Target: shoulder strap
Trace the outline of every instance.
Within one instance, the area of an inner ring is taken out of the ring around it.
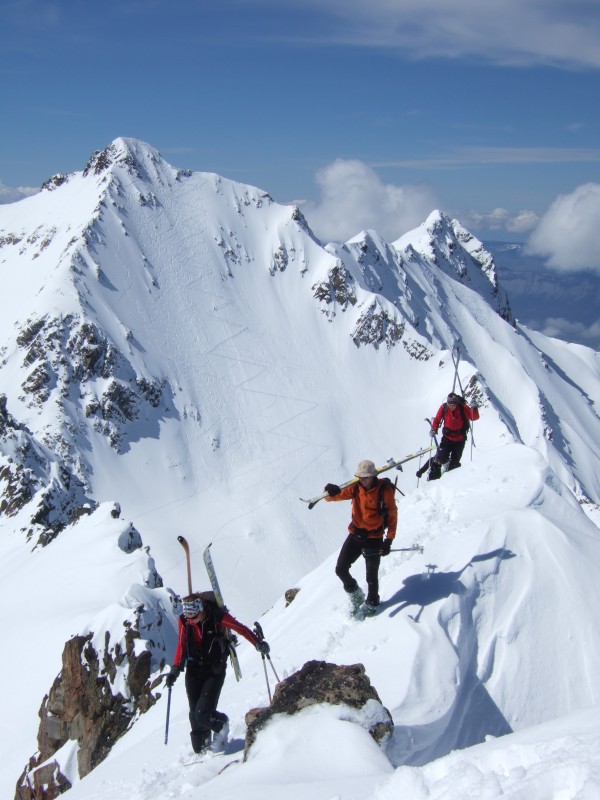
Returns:
[[[466,439],[469,430],[469,423],[467,419],[466,414],[464,410],[464,400],[462,397],[458,405],[463,423],[462,432]],[[442,424],[445,424],[445,417],[448,407],[445,401],[442,406]]]
[[[380,479],[378,498],[378,509],[383,518],[383,527],[386,528],[388,524],[388,507],[385,501],[384,495],[385,489],[388,485],[393,488],[393,484],[389,477],[385,477]]]

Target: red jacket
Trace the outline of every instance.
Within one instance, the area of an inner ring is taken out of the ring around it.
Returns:
[[[471,408],[468,404],[456,405],[453,409],[444,402],[440,407],[432,422],[432,429],[437,432],[442,420],[443,424],[442,434],[450,441],[460,441],[465,438],[463,413],[467,421],[474,421],[479,419],[479,410],[476,408]],[[444,414],[444,406],[447,407]]]
[[[352,520],[348,527],[349,532],[353,533],[358,528],[369,531],[369,538],[376,538],[383,535],[383,517],[379,509],[379,489],[382,479],[377,479],[373,488],[366,492],[360,483],[354,483],[344,489],[336,496],[324,498],[327,502],[352,499]],[[387,538],[393,540],[396,534],[397,518],[397,507],[395,499],[395,491],[393,485],[386,485],[383,491],[383,500],[387,508],[388,515]]]
[[[221,653],[211,652],[212,643],[208,644],[209,639],[215,640],[211,622],[210,612],[206,618],[198,623],[188,622],[182,614],[179,618],[178,633],[178,640],[173,665],[183,668],[189,641],[190,648],[197,653],[203,653],[207,661],[215,661],[220,659]],[[226,612],[219,623],[215,624],[222,630],[229,629],[241,635],[256,647],[258,640],[252,631]],[[209,650],[205,650],[207,643]]]

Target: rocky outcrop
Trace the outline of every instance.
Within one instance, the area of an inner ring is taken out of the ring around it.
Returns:
[[[382,744],[393,731],[393,722],[389,711],[382,706],[378,694],[369,679],[362,664],[342,666],[321,661],[308,661],[301,669],[279,683],[274,691],[272,703],[269,707],[253,709],[247,713],[245,718],[247,727],[244,760],[260,732],[274,715],[281,714],[292,715],[312,705],[327,703],[333,705],[347,706],[353,709],[363,709],[369,701],[375,701],[380,707],[379,712],[368,726],[369,732],[377,743]]]
[[[137,374],[128,359],[98,327],[72,314],[58,317],[46,317],[28,320],[19,333],[17,343],[23,354],[22,365],[28,371],[21,385],[24,394],[19,398],[31,408],[39,408],[53,400],[60,409],[72,403],[75,395],[82,399],[82,405],[74,413],[82,430],[84,419],[89,420],[96,431],[104,435],[117,452],[125,452],[129,446],[128,433],[129,426],[158,408],[160,404],[169,405],[170,394],[163,380],[150,380]],[[75,461],[76,455],[64,436],[60,441],[44,442],[47,446],[64,449],[63,457]],[[130,339],[130,334],[126,331],[125,336]],[[101,379],[99,390],[97,379]]]
[[[45,445],[35,439],[26,426],[17,423],[8,411],[6,395],[0,395],[0,516],[14,517],[29,503],[29,518],[24,529],[28,541],[34,538],[36,545],[44,545],[53,540],[64,527],[72,521],[78,509],[85,507],[94,508],[95,504],[90,500],[84,483],[59,458],[60,445],[56,441],[54,453]]]
[[[388,350],[401,340],[405,329],[405,323],[388,313],[376,299],[361,314],[355,326],[352,336],[353,341],[356,346],[372,344],[376,349],[383,343]]]
[[[17,783],[15,800],[51,800],[70,788],[71,782],[62,772],[58,751],[71,741],[77,748],[77,774],[83,778],[106,757],[115,743],[131,726],[135,718],[153,706],[161,695],[155,691],[161,681],[159,672],[164,666],[164,658],[157,664],[157,654],[150,648],[140,650],[141,628],[148,642],[156,648],[162,622],[155,610],[142,607],[137,609],[135,626],[125,621],[125,632],[120,641],[113,641],[107,629],[104,634],[104,646],[98,650],[94,645],[94,634],[78,635],[66,642],[62,657],[62,669],[42,703],[39,713],[38,752],[32,756]],[[153,617],[152,623],[148,622],[147,616]]]
[[[323,304],[322,311],[330,321],[336,316],[336,309],[344,311],[350,306],[356,305],[357,299],[353,287],[353,278],[339,260],[328,272],[327,280],[316,283],[311,287],[315,298]]]

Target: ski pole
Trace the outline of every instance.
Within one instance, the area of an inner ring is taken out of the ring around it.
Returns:
[[[262,656],[263,667],[264,671],[267,688],[268,695],[269,699],[269,703],[271,706],[272,702],[272,698],[271,694],[269,681],[268,676],[266,665],[266,659],[264,654],[261,654]]]
[[[272,704],[272,698],[271,694],[270,687],[266,665],[266,659],[268,658],[272,666],[269,655],[261,652],[263,666],[267,688],[269,699],[269,703]],[[259,642],[261,642],[265,639],[263,630],[261,626],[258,622],[254,622],[254,632]],[[279,683],[276,672],[275,675]]]
[[[416,543],[408,547],[391,549],[390,552],[418,552],[423,553],[425,548],[421,545]],[[374,555],[381,555],[383,551],[382,550],[378,551],[368,550],[366,548],[362,550],[362,555],[366,557]]]
[[[167,745],[168,741],[169,725],[170,713],[171,697],[171,693],[172,687],[168,686],[168,696],[167,705],[166,722],[164,744]]]
[[[425,418],[425,421],[428,422],[431,431],[433,431],[433,424],[432,419],[428,418]],[[438,446],[439,448],[437,436],[434,431],[433,439],[437,450]]]
[[[273,664],[271,658],[269,654],[267,654],[267,658],[275,676],[277,683],[281,682]]]

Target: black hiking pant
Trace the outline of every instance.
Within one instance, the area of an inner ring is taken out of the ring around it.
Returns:
[[[442,439],[434,457],[428,462],[429,468],[428,480],[438,480],[441,476],[441,469],[444,464],[448,463],[448,471],[455,469],[461,466],[460,460],[466,443],[465,439],[454,441],[448,439],[442,435]],[[424,474],[424,469],[421,467],[420,473]]]
[[[364,552],[366,567],[366,578],[368,589],[367,600],[379,604],[379,590],[378,573],[381,557],[381,551],[383,543],[383,536],[374,538],[362,538],[352,534],[348,535],[340,551],[336,565],[335,572],[342,582],[346,592],[351,593],[359,587],[356,580],[350,573],[350,568]]]
[[[219,731],[227,720],[226,716],[216,710],[226,673],[226,662],[222,663],[208,664],[201,665],[192,663],[186,667],[185,680],[186,691],[189,703],[189,716],[191,728],[190,736],[194,752],[199,753],[211,743],[211,731]]]

